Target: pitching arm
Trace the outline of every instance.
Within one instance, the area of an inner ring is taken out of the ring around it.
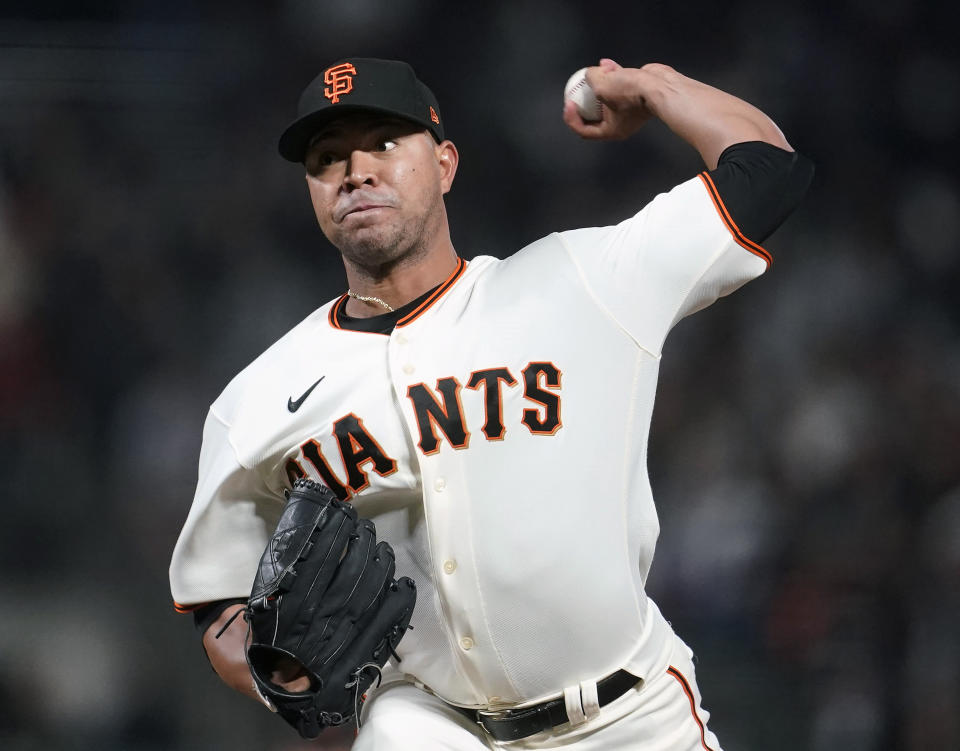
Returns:
[[[667,65],[652,62],[639,68],[625,68],[610,59],[602,59],[599,66],[587,68],[586,77],[603,107],[603,120],[595,123],[584,122],[571,102],[566,103],[563,117],[569,127],[584,138],[602,140],[619,140],[631,136],[652,117],[660,119],[676,134],[696,149],[710,170],[717,167],[719,157],[730,145],[750,141],[760,141],[790,152],[794,151],[776,124],[756,107],[732,95],[683,75]]]

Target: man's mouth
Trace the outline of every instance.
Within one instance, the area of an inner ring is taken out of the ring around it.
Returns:
[[[370,211],[386,207],[381,204],[361,204],[349,210],[344,214],[344,218],[351,215]]]
[[[379,200],[361,199],[339,209],[337,213],[336,222],[342,222],[350,215],[362,214],[385,208],[391,208],[389,201]]]

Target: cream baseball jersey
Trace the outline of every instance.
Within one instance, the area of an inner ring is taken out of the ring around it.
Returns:
[[[170,571],[173,598],[182,607],[248,594],[259,559],[283,504],[283,490],[302,474],[323,482],[376,523],[378,538],[389,541],[397,554],[397,574],[415,579],[419,593],[412,626],[397,649],[402,661],[387,667],[456,704],[474,707],[532,702],[623,668],[641,677],[666,669],[673,632],[644,590],[659,529],[646,467],[646,448],[663,340],[675,322],[762,273],[770,260],[765,251],[739,234],[705,173],[663,194],[620,225],[551,234],[503,260],[483,256],[459,262],[456,271],[387,335],[342,329],[336,314],[346,297],[330,302],[305,319],[237,376],[212,405],[205,425],[196,496],[174,553]]]

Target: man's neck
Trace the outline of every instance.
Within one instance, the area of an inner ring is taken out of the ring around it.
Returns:
[[[436,252],[412,265],[396,267],[381,275],[371,273],[367,270],[359,268],[345,260],[345,266],[350,298],[347,302],[345,312],[352,317],[359,318],[374,316],[397,309],[422,295],[448,278],[457,268],[458,257],[451,243],[447,250]]]

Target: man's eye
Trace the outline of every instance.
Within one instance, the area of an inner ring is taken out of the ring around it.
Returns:
[[[389,151],[393,149],[397,146],[397,142],[393,140],[389,139],[384,139],[377,144],[377,150],[383,152]]]
[[[315,174],[336,163],[338,159],[337,155],[333,152],[323,152],[315,151],[308,155],[305,166],[310,174]]]

